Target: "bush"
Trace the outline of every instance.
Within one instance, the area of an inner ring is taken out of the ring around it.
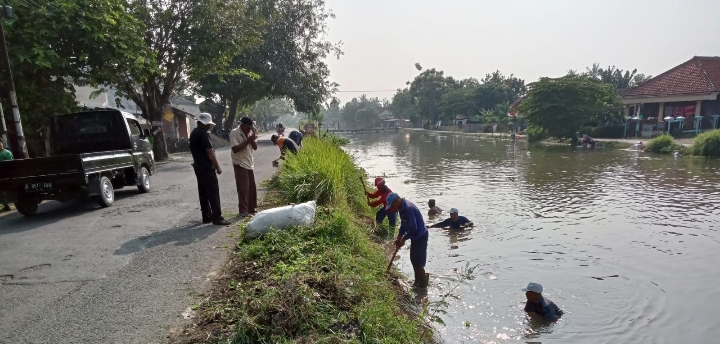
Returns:
[[[712,130],[701,134],[696,137],[693,143],[692,149],[693,155],[699,156],[712,157],[720,157],[720,130]]]
[[[676,150],[679,145],[676,145],[672,136],[667,134],[663,134],[651,140],[648,144],[646,150],[649,152],[669,154]]]
[[[530,142],[535,142],[544,140],[547,136],[544,129],[540,127],[534,126],[529,126],[527,129],[527,134],[529,143]]]

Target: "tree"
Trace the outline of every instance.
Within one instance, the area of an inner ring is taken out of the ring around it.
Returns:
[[[516,77],[512,73],[510,76],[506,77],[498,70],[490,74],[486,74],[486,77],[481,80],[481,84],[489,84],[502,85],[507,87],[510,91],[510,96],[512,100],[522,97],[527,93],[527,88],[525,84],[525,81]]]
[[[11,68],[15,82],[19,108],[26,132],[31,132],[43,125],[47,125],[51,115],[77,110],[74,85],[94,85],[108,81],[107,75],[118,69],[132,71],[146,67],[151,56],[143,42],[144,25],[127,12],[125,0],[108,0],[99,2],[94,0],[56,0],[48,2],[23,2],[13,8],[14,18],[4,24]],[[5,88],[8,80],[3,78],[0,82],[0,87]],[[4,114],[13,114],[7,105]]]
[[[409,119],[412,123],[416,124],[420,124],[420,119],[417,108],[418,107],[414,104],[414,100],[408,87],[403,89],[398,89],[396,93],[393,97],[391,102],[389,106],[390,110],[396,118]]]
[[[463,115],[471,118],[477,116],[483,108],[475,103],[475,91],[477,91],[477,87],[475,88],[462,88],[451,91],[442,95],[439,105],[440,115],[440,119],[448,121],[454,120],[456,115]]]
[[[191,80],[199,80],[209,74],[216,73],[222,68],[226,67],[230,59],[257,42],[255,6],[249,6],[246,0],[146,0],[128,2],[130,13],[144,24],[145,30],[139,37],[144,37],[146,49],[154,55],[150,64],[134,70],[126,70],[118,67],[108,75],[106,86],[117,86],[119,95],[129,98],[143,111],[143,115],[153,121],[162,121],[164,110],[173,96],[189,88]],[[154,150],[156,161],[168,158],[165,138],[161,130],[156,136],[154,142]]]
[[[600,67],[599,63],[594,63],[592,67],[586,68],[586,75],[596,78],[614,86],[618,90],[636,86],[645,81],[649,80],[652,76],[646,76],[643,74],[638,74],[637,69],[624,71],[614,66],[609,66],[605,69]]]
[[[543,78],[532,84],[526,98],[521,102],[518,110],[527,120],[529,124],[544,129],[548,135],[559,138],[571,138],[575,144],[577,140],[577,132],[584,123],[596,116],[604,115],[618,110],[620,103],[619,95],[613,86],[598,79],[587,75],[574,76],[570,75],[555,79]]]
[[[381,122],[378,111],[374,108],[370,107],[365,107],[356,111],[355,116],[355,122],[361,126],[365,128],[371,128],[379,126]]]
[[[235,56],[225,70],[200,80],[198,92],[207,97],[216,97],[227,99],[229,106],[229,117],[224,126],[227,131],[233,124],[237,107],[253,103],[266,98],[287,98],[293,103],[293,107],[299,111],[308,113],[313,118],[317,118],[322,103],[336,90],[337,85],[328,81],[329,71],[324,59],[331,53],[339,57],[342,53],[339,48],[339,44],[331,44],[325,40],[327,19],[334,17],[326,8],[323,0],[260,0],[258,11],[262,19],[260,44]],[[252,72],[250,73],[237,73],[238,69]]]
[[[418,107],[418,111],[421,119],[433,121],[434,122],[438,120],[440,115],[439,106],[442,96],[446,93],[458,87],[458,83],[451,77],[445,77],[443,71],[438,71],[434,69],[430,69],[424,71],[413,80],[410,86],[410,93],[415,100]]]
[[[294,113],[294,110],[291,104],[285,99],[272,99],[268,100],[263,100],[256,102],[251,112],[252,119],[260,123],[268,123],[276,121],[281,116],[285,114]]]

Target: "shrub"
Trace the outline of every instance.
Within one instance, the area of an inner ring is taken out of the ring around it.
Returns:
[[[648,152],[661,153],[667,154],[671,153],[679,146],[675,144],[672,136],[667,134],[663,134],[651,140],[648,144],[646,149]]]
[[[534,126],[529,126],[527,129],[527,134],[529,143],[530,142],[535,142],[540,141],[546,138],[547,137],[544,129],[540,127]]]
[[[712,130],[701,134],[696,137],[693,143],[692,149],[693,155],[699,156],[712,157],[720,157],[720,130]]]

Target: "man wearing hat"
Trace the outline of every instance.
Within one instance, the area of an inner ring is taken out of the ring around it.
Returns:
[[[408,200],[402,198],[396,193],[390,193],[386,199],[387,206],[385,208],[386,211],[393,212],[398,211],[400,216],[401,222],[399,233],[394,244],[398,248],[402,247],[407,239],[411,240],[410,255],[410,260],[414,270],[415,280],[413,287],[424,288],[428,287],[429,275],[425,272],[425,268],[427,257],[427,247],[429,234],[424,221],[422,214],[416,205]]]
[[[230,223],[223,218],[221,209],[218,180],[216,174],[221,174],[222,170],[216,158],[210,137],[208,132],[213,128],[215,124],[212,120],[212,116],[207,113],[202,113],[198,116],[197,127],[191,133],[189,141],[190,150],[193,158],[193,166],[198,183],[198,189],[203,223],[212,223],[218,225],[229,225]]]
[[[466,227],[470,227],[474,225],[470,220],[463,216],[459,216],[459,211],[455,208],[451,208],[449,212],[451,217],[443,221],[435,224],[430,227],[433,228],[444,228],[449,227],[453,229],[458,229]]]
[[[250,214],[256,213],[257,203],[257,194],[254,173],[253,151],[257,149],[257,132],[253,120],[248,117],[241,118],[239,127],[232,130],[229,136],[231,148],[231,153],[238,196],[238,206],[239,216],[246,217]]]
[[[528,300],[524,309],[531,316],[537,315],[542,316],[547,322],[556,322],[564,313],[555,303],[547,299],[542,296],[543,289],[542,285],[538,283],[530,282],[526,288],[520,289],[525,292],[527,300]]]
[[[384,178],[380,177],[376,177],[374,183],[377,191],[370,193],[366,192],[368,199],[368,205],[373,208],[382,205],[382,207],[377,211],[376,216],[376,220],[378,224],[381,224],[387,216],[390,226],[394,228],[396,226],[397,216],[397,212],[389,212],[385,210],[387,205],[386,200],[387,196],[393,191],[386,186]],[[374,199],[379,197],[379,199],[375,201],[370,201],[370,199]]]

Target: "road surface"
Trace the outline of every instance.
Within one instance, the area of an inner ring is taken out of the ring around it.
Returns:
[[[67,203],[49,202],[41,204],[37,216],[25,217],[15,212],[0,216],[0,343],[163,343],[170,330],[184,324],[183,312],[198,301],[192,296],[209,286],[210,277],[222,267],[236,240],[229,236],[236,228],[202,224],[195,177],[190,165],[191,157],[185,154],[171,162],[159,165],[151,181],[151,193],[140,195],[135,187],[116,191],[116,200],[112,207],[102,209],[90,200],[72,201]],[[237,214],[237,198],[229,147],[218,149],[217,153],[223,172],[219,177],[223,211],[225,215]],[[271,162],[279,156],[279,151],[269,140],[268,134],[262,135],[255,156],[255,173],[260,198],[264,195],[261,182],[271,177],[274,172]]]

